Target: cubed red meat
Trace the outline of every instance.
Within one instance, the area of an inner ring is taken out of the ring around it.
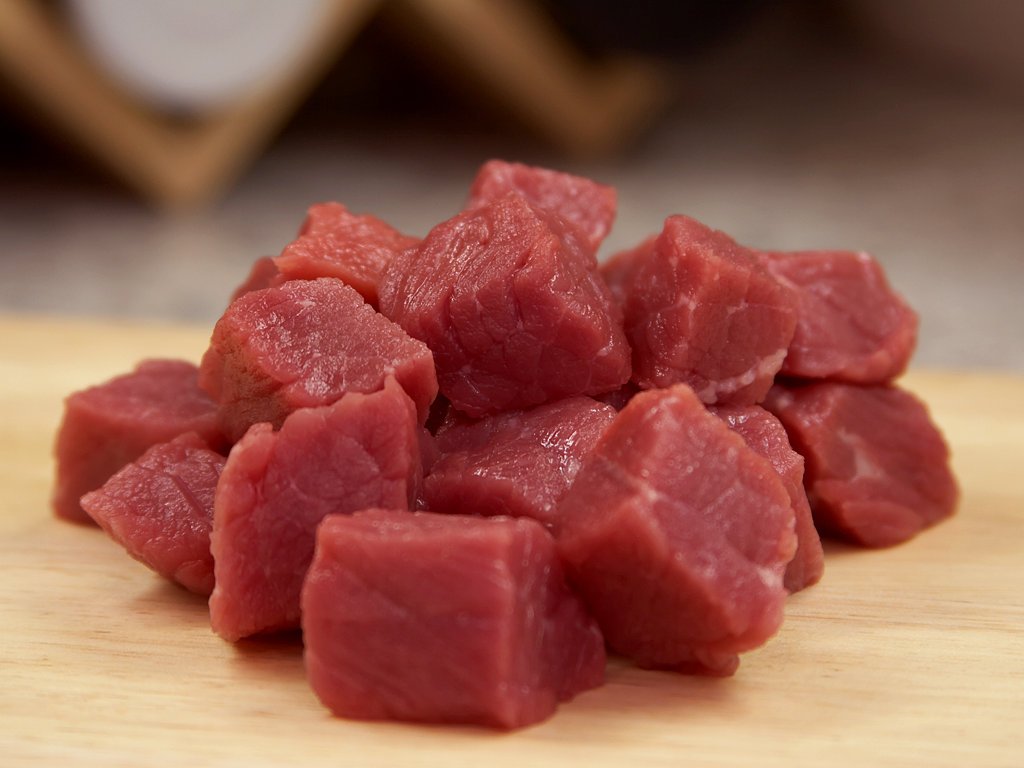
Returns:
[[[140,457],[117,472],[99,489],[84,495],[81,501],[83,509],[117,542],[133,557],[161,575],[198,594],[209,595],[214,587],[214,565],[210,547],[215,489],[225,461],[222,455],[211,450],[200,436],[190,431],[169,442],[151,447]]]
[[[733,675],[739,663],[738,654],[763,644],[781,625],[786,595],[782,576],[795,551],[794,518],[790,497],[773,467],[705,407],[686,384],[641,393],[631,399],[604,433],[557,510],[556,537],[570,579],[597,620],[610,648],[646,666],[717,675]]]
[[[334,714],[352,718],[479,724],[508,729],[538,722],[550,716],[558,704],[604,681],[605,653],[600,631],[565,582],[552,539],[539,524],[529,519],[488,518],[378,510],[325,518],[317,532],[316,554],[301,595],[306,667],[315,693]]]

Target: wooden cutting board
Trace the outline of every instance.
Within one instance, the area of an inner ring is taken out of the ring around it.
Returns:
[[[1022,766],[1024,757],[1018,734],[1024,713],[1024,379],[997,374],[913,372],[904,383],[925,398],[952,444],[963,496],[956,518],[891,551],[862,551],[830,545],[823,583],[791,598],[785,627],[765,648],[746,655],[735,679],[714,680],[643,671],[613,661],[606,685],[565,705],[545,724],[507,735],[469,728],[349,722],[328,716],[304,682],[299,640],[263,640],[231,646],[210,633],[204,601],[164,583],[129,558],[99,531],[56,521],[50,515],[51,445],[64,394],[127,370],[143,356],[199,357],[207,341],[207,330],[0,317],[0,475],[3,491],[0,544],[0,764],[130,766],[275,765],[598,766],[668,765],[741,766],[847,765]]]

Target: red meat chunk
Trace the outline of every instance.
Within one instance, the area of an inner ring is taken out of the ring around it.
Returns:
[[[196,431],[208,444],[217,449],[226,448],[226,443],[218,426],[216,403],[197,385],[198,370],[193,363],[175,360],[148,360],[139,364],[134,371],[73,394],[66,399],[63,420],[58,433],[55,448],[57,469],[52,505],[57,516],[74,522],[93,523],[92,519],[81,508],[79,499],[85,493],[99,488],[119,469],[140,456],[151,446],[168,441],[186,432]]]
[[[518,193],[535,206],[553,211],[578,228],[592,255],[610,231],[615,218],[617,206],[617,195],[615,189],[586,178],[552,170],[492,159],[481,167],[472,185],[467,208],[476,208],[497,201],[510,192]]]
[[[284,280],[335,277],[356,289],[371,306],[376,307],[378,302],[378,287],[385,269],[397,253],[417,245],[420,240],[402,234],[380,219],[370,215],[355,215],[339,202],[320,203],[311,207],[298,237],[285,248],[274,261]]]
[[[797,326],[780,373],[790,376],[839,380],[860,383],[885,383],[904,372],[916,345],[917,315],[889,285],[881,265],[866,253],[827,251],[762,254],[763,262],[775,277],[793,289],[797,299]]]
[[[242,296],[230,306],[215,327],[210,347],[201,361],[200,385],[219,401],[221,425],[233,440],[240,438],[253,423],[268,422],[278,428],[288,414],[299,408],[328,405],[348,392],[369,393],[381,389],[387,376],[394,375],[416,404],[422,421],[438,389],[430,350],[368,306],[354,289],[331,277],[309,281],[293,281]]]
[[[250,292],[270,287],[275,284],[281,282],[279,271],[272,257],[259,257],[252,265],[249,273],[245,279],[235,290],[232,294],[229,303]]]
[[[441,389],[454,407],[474,417],[531,406],[581,394],[598,394],[617,388],[629,378],[629,351],[614,305],[585,248],[559,218],[534,207],[514,192],[496,202],[462,213],[432,229],[417,250],[407,251],[394,260],[381,288],[381,310],[414,337],[423,340],[433,351]]]
[[[602,272],[624,304],[625,329],[633,351],[633,379],[643,388],[661,388],[677,383],[688,383],[705,403],[751,405],[763,399],[783,361],[796,325],[796,299],[791,289],[781,285],[761,265],[750,250],[738,245],[726,235],[685,216],[670,216],[653,245],[646,244],[615,256]]]
[[[99,489],[83,496],[81,502],[86,512],[133,557],[163,576],[198,594],[209,595],[214,587],[214,566],[210,546],[215,488],[225,461],[224,457],[210,449],[198,434],[191,432],[149,449],[140,457],[117,472]]]
[[[804,458],[792,449],[784,427],[776,417],[760,406],[721,406],[710,409],[744,440],[750,448],[767,458],[781,478],[791,499],[795,520],[795,531],[797,538],[797,550],[785,571],[784,586],[792,593],[819,582],[824,572],[824,555],[819,535],[815,527],[803,482],[804,474]]]
[[[893,386],[861,386],[841,383],[819,382],[803,386],[774,386],[765,405],[783,422],[794,448],[806,458],[805,486],[818,529],[868,547],[884,547],[901,543],[954,513],[959,490],[949,466],[949,452],[943,437],[931,420],[926,407],[910,393]]]
[[[780,627],[786,595],[782,575],[796,548],[791,499],[773,467],[704,407],[688,386],[677,385],[671,388],[637,393],[604,434],[559,506],[556,538],[570,578],[601,627],[610,648],[646,666],[718,675],[732,675],[739,664],[737,654],[762,644]]]
[[[557,502],[567,492],[583,461],[616,413],[615,409],[586,397],[576,397],[540,406],[527,411],[515,411],[488,417],[476,422],[454,423],[438,432],[436,443],[440,455],[424,483],[424,493],[428,508],[465,514],[525,516],[546,523],[551,522]]]
[[[211,547],[215,561],[216,586],[210,600],[211,621],[215,631],[227,640],[298,626],[301,584],[313,554],[316,526],[327,514],[348,513],[375,506],[407,509],[416,497],[421,472],[415,409],[410,399],[391,377],[382,391],[368,395],[348,393],[331,406],[298,410],[291,414],[277,433],[266,423],[254,425],[230,453],[217,488]]]
[[[302,595],[306,668],[315,693],[334,714],[352,718],[479,724],[507,729],[529,725],[550,717],[559,703],[603,682],[605,653],[600,631],[565,583],[553,541],[539,524],[528,519],[486,518],[379,510],[325,518],[317,533],[316,553]]]

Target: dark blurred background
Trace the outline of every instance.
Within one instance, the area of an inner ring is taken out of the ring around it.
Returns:
[[[212,323],[253,258],[275,254],[292,238],[309,203],[333,198],[417,235],[458,210],[477,166],[490,156],[540,164],[594,177],[619,188],[620,216],[603,254],[635,244],[675,211],[690,214],[750,245],[773,249],[844,248],[873,251],[923,317],[918,365],[1024,369],[1024,307],[1024,105],[1024,4],[1013,0],[706,0],[702,2],[549,0],[392,0],[218,3],[150,0],[87,0],[59,3],[0,0],[0,312],[83,314]]]

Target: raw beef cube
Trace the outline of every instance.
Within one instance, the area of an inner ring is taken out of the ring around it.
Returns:
[[[465,517],[378,509],[325,519],[317,532],[316,554],[302,593],[306,669],[315,692],[333,713],[350,718],[481,724],[505,729],[525,726],[548,718],[559,703],[604,682],[605,651],[599,630],[565,582],[552,539],[537,522],[525,519]]]
[[[386,377],[393,374],[415,402],[422,420],[438,390],[430,350],[366,304],[356,291],[333,277],[309,281],[293,281],[242,296],[230,306],[214,328],[210,347],[201,361],[200,385],[219,401],[222,426],[232,439],[239,439],[252,424],[266,421],[278,428],[288,414],[299,408],[329,405],[348,392],[369,393],[381,389]]]
[[[791,376],[840,380],[859,383],[884,383],[904,372],[915,347],[918,322],[916,313],[890,288],[881,265],[866,253],[827,251],[762,254],[763,262],[774,276],[793,289],[797,297],[797,326],[780,373]]]
[[[705,408],[687,385],[676,385],[667,389],[641,392],[632,399],[602,436],[557,510],[556,539],[570,579],[597,620],[611,649],[636,660],[642,666],[719,675],[733,675],[739,663],[737,654],[763,644],[780,627],[786,595],[782,575],[795,550],[794,517],[790,498],[773,466]]]
[[[168,441],[188,431],[196,431],[212,448],[223,449],[227,445],[218,427],[216,403],[197,385],[198,371],[193,363],[175,360],[148,360],[139,364],[134,371],[101,384],[73,394],[66,399],[64,415],[55,446],[57,464],[55,487],[52,503],[56,516],[76,522],[93,523],[92,519],[81,508],[79,500],[84,493],[97,489],[122,467],[140,456],[151,446]]]
[[[356,289],[371,306],[376,307],[378,302],[378,287],[385,268],[398,252],[417,245],[419,239],[404,235],[383,221],[371,215],[355,215],[339,203],[322,203],[311,207],[298,237],[284,249],[274,261],[284,280],[335,277]]]
[[[246,279],[235,290],[232,294],[229,303],[233,302],[243,295],[256,290],[260,290],[281,282],[279,271],[272,257],[261,257],[254,262]]]
[[[911,394],[894,386],[861,386],[841,383],[819,382],[803,386],[774,386],[765,405],[780,418],[795,449],[805,457],[805,486],[818,529],[869,547],[887,547],[904,541],[954,513],[958,494],[956,483],[949,466],[949,451],[940,432],[932,422],[925,406]]]
[[[796,325],[796,300],[792,290],[779,284],[759,263],[751,251],[738,245],[726,235],[685,216],[670,216],[652,247],[647,244],[615,256],[603,269],[604,278],[613,286],[612,294],[622,297],[626,332],[633,351],[633,379],[643,388],[661,388],[677,383],[688,383],[705,403],[751,405],[763,399],[783,361]]]
[[[797,550],[785,571],[784,584],[790,594],[820,581],[824,570],[824,555],[819,535],[815,527],[803,483],[804,473],[804,458],[792,449],[784,427],[775,416],[760,406],[721,406],[710,409],[719,417],[723,419],[754,451],[768,459],[781,478],[790,497],[795,518],[795,531],[797,538]]]
[[[568,490],[583,461],[615,415],[616,409],[587,397],[575,397],[523,411],[508,412],[468,423],[454,424],[437,432],[437,447],[441,455],[424,482],[424,493],[428,508],[464,514],[525,516],[547,524],[551,521],[557,503]]]
[[[331,406],[293,411],[277,433],[266,423],[254,425],[230,453],[216,492],[212,548],[215,564],[216,585],[210,601],[211,620],[214,630],[228,641],[254,634],[299,626],[300,587],[313,553],[316,526],[327,514],[348,513],[377,505],[408,509],[416,497],[421,473],[415,406],[391,376],[382,391],[368,395],[348,393]]]
[[[460,214],[432,229],[417,250],[407,251],[393,261],[381,289],[381,310],[414,337],[423,340],[433,351],[441,390],[456,408],[475,417],[506,410],[521,409],[575,395],[604,393],[620,386],[629,378],[629,352],[617,311],[587,252],[559,218],[532,206],[514,192],[498,201]]]
[[[567,220],[580,230],[591,254],[595,254],[612,227],[617,210],[617,195],[615,189],[588,179],[552,170],[492,159],[481,167],[472,185],[467,208],[477,208],[500,199],[510,192],[517,192],[533,205],[550,210]]]
[[[210,547],[215,488],[225,462],[224,457],[210,449],[199,435],[191,431],[169,442],[153,446],[140,457],[117,472],[99,489],[83,496],[81,502],[86,512],[133,557],[163,576],[198,594],[209,595],[214,587],[214,565]]]

